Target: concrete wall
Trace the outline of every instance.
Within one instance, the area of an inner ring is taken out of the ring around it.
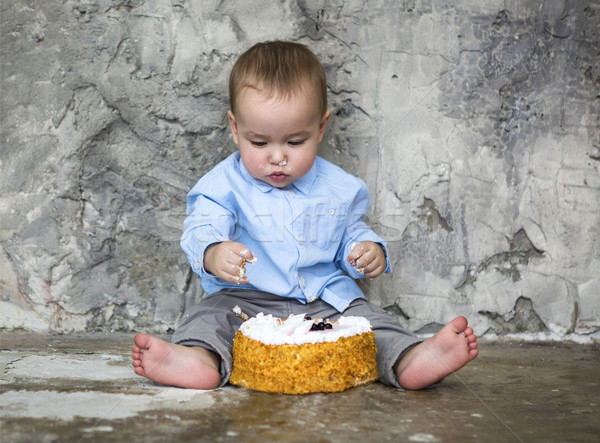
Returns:
[[[333,119],[319,153],[364,179],[372,190],[373,208],[368,221],[389,240],[394,273],[362,286],[371,300],[400,316],[413,330],[432,331],[458,313],[468,316],[479,334],[538,333],[577,337],[600,335],[600,63],[600,5],[599,1],[469,0],[348,0],[247,1],[139,0],[33,1],[17,0],[1,2],[2,124],[0,166],[0,327],[63,331],[133,329],[162,332],[175,328],[183,309],[201,296],[199,279],[192,274],[178,245],[186,193],[199,177],[234,150],[226,120],[228,73],[237,56],[257,40],[292,39],[308,44],[322,60],[327,73]]]

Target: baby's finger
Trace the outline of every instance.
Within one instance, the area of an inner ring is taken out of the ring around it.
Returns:
[[[351,247],[353,248],[351,250],[347,258],[347,261],[353,266],[359,266],[358,263],[359,258],[362,256],[365,250],[365,245],[362,243]]]
[[[370,249],[368,249],[363,253],[356,259],[355,264],[358,268],[363,270],[363,272],[369,270],[369,265],[374,261],[375,257],[374,252]]]
[[[220,277],[224,280],[237,284],[247,283],[249,281],[245,275],[245,268],[231,263],[229,269],[225,269]]]
[[[216,276],[225,281],[238,284],[241,281],[246,271],[242,265],[242,259],[231,251],[226,251],[221,261],[217,265],[213,272]]]
[[[377,277],[383,273],[385,269],[385,265],[376,264],[376,265],[371,268],[373,269],[365,269],[365,276],[370,279],[373,279]]]
[[[227,259],[231,269],[228,269],[229,277],[229,281],[240,284],[248,282],[248,278],[245,276],[246,272],[246,263],[254,263],[256,260],[253,254],[242,244],[237,243],[231,250],[231,256]]]
[[[256,258],[248,249],[243,249],[243,250],[239,252],[239,256],[246,262],[251,263],[255,263],[257,259]]]
[[[241,278],[245,276],[246,271],[245,267],[245,263],[243,260],[242,263],[238,265],[234,264],[231,264],[231,269],[230,271],[231,275]]]

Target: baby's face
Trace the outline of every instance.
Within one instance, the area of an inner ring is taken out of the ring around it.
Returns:
[[[285,100],[276,95],[268,99],[258,90],[251,88],[245,88],[237,101],[237,110],[235,116],[230,110],[228,114],[234,141],[238,145],[243,163],[252,176],[277,188],[285,187],[304,175],[310,170],[316,158],[318,145],[321,141],[330,115],[329,110],[322,116],[312,100],[301,94],[297,94]]]

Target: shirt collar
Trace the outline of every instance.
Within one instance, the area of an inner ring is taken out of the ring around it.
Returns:
[[[316,159],[310,170],[303,176],[293,182],[290,186],[294,187],[304,194],[308,194],[317,176],[317,172]],[[245,180],[251,183],[264,193],[271,191],[276,188],[252,176],[244,165],[238,151],[237,155],[241,174],[244,176]]]

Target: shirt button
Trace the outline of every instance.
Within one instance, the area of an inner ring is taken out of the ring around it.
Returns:
[[[335,211],[336,213],[335,209],[331,208],[329,211],[330,216],[331,215],[335,215]]]
[[[305,280],[301,275],[299,278],[299,283],[302,289],[303,288],[305,287]]]

